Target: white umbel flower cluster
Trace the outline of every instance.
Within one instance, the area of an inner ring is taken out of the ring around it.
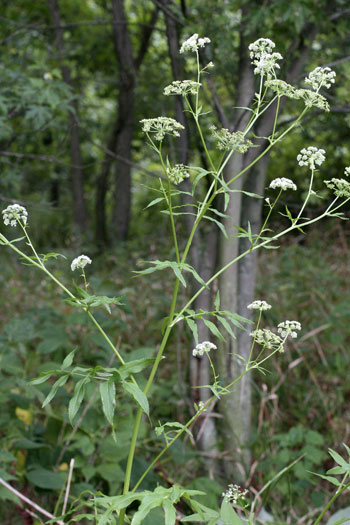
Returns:
[[[288,189],[297,190],[297,186],[294,184],[292,180],[285,178],[276,178],[270,183],[269,187],[273,189],[275,189],[279,188],[284,191]]]
[[[349,176],[350,174],[350,166],[348,167],[346,167],[344,171],[344,175],[347,176]]]
[[[283,339],[278,335],[274,333],[268,329],[258,329],[251,332],[250,336],[252,336],[256,343],[268,349],[273,350],[277,350],[281,352],[285,351],[283,350]]]
[[[176,137],[180,136],[179,130],[181,130],[185,127],[174,119],[166,117],[157,117],[155,118],[147,119],[143,119],[139,122],[142,124],[142,131],[146,133],[153,133],[156,140],[162,141],[166,135],[176,136]]]
[[[271,305],[266,302],[267,301],[261,300],[256,300],[247,306],[248,309],[258,310],[261,311],[265,311],[271,309]]]
[[[181,183],[184,179],[190,177],[190,175],[188,171],[186,171],[186,167],[182,164],[177,164],[172,167],[167,168],[167,175],[169,179],[172,183],[176,185]]]
[[[28,215],[27,210],[22,206],[18,204],[8,205],[8,207],[2,211],[4,224],[14,227],[16,226],[18,221],[21,221],[26,226]]]
[[[336,73],[328,67],[323,68],[321,67],[316,67],[305,79],[305,83],[311,85],[314,90],[317,91],[323,87],[329,89],[335,81]]]
[[[297,331],[301,331],[301,324],[297,321],[291,321],[287,320],[278,324],[278,332],[280,333],[281,337],[285,338],[289,336],[295,339],[298,335]]]
[[[308,166],[312,170],[316,169],[316,165],[320,166],[325,160],[325,153],[326,153],[324,149],[319,149],[311,145],[310,147],[302,149],[298,155],[297,159],[299,166]]]
[[[246,153],[249,148],[253,146],[253,142],[248,139],[245,139],[244,133],[240,131],[235,132],[231,132],[225,128],[218,130],[215,125],[211,125],[209,129],[210,129],[212,133],[214,138],[217,139],[217,145],[218,149],[223,150],[233,150],[238,152],[242,154]]]
[[[193,349],[192,354],[194,357],[198,356],[202,356],[205,354],[203,353],[208,353],[213,349],[217,349],[216,345],[208,341],[205,341],[196,345],[195,349]]]
[[[185,41],[183,43],[180,49],[180,53],[191,52],[197,52],[199,47],[200,48],[201,48],[205,46],[205,44],[210,43],[210,39],[207,37],[199,38],[199,34],[195,33]]]
[[[80,255],[80,256],[74,259],[71,264],[71,270],[74,271],[78,268],[83,269],[87,264],[91,264],[92,262],[90,258],[88,256],[84,255]]]
[[[237,485],[230,484],[225,492],[222,493],[222,497],[223,496],[225,501],[228,502],[232,503],[233,505],[237,504],[237,503],[240,499],[245,498],[248,493],[248,489],[243,489]]]
[[[272,52],[275,46],[275,43],[269,39],[261,38],[249,45],[250,55],[252,59],[252,63],[255,67],[254,74],[265,75],[265,73],[269,79],[272,73],[275,68],[279,69],[280,67],[277,61],[283,59],[282,55],[276,52]]]
[[[171,95],[180,95],[184,96],[188,94],[192,94],[195,95],[202,84],[191,80],[185,80],[181,81],[174,81],[169,85],[164,88],[164,95],[168,96]]]
[[[338,197],[341,197],[350,198],[350,182],[344,179],[331,178],[333,179],[329,180],[324,181],[324,182],[329,189],[333,190],[334,194]]]

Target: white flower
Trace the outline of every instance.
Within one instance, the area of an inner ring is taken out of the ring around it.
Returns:
[[[217,349],[216,345],[208,341],[205,341],[196,345],[195,349],[193,349],[192,354],[194,357],[199,356],[203,356],[205,352],[206,353],[209,353],[211,349]]]
[[[142,119],[140,122],[143,124],[142,129],[145,133],[153,133],[156,140],[162,141],[166,134],[174,136],[180,136],[179,131],[185,127],[174,119],[166,117],[158,117],[156,118],[146,119]]]
[[[306,107],[310,108],[311,107],[316,107],[320,109],[325,111],[329,111],[329,105],[325,97],[318,93],[314,91],[307,89],[297,89],[295,92],[295,98],[303,99]]]
[[[254,74],[265,74],[269,77],[271,76],[271,72],[276,68],[281,68],[276,61],[284,59],[280,53],[272,52],[275,47],[275,43],[269,39],[261,38],[254,42],[249,45],[250,55],[252,59],[252,64],[256,66],[254,70]]]
[[[197,52],[199,47],[204,47],[206,43],[210,43],[210,39],[207,37],[199,38],[197,33],[195,33],[189,38],[185,41],[183,43],[180,49],[180,53],[189,52],[187,51]]]
[[[328,67],[323,68],[321,67],[316,67],[313,71],[309,73],[309,76],[305,78],[305,83],[311,85],[314,90],[318,91],[322,87],[330,88],[335,81],[336,73]]]
[[[244,154],[253,144],[249,139],[245,139],[244,133],[240,131],[234,132],[231,133],[228,129],[224,128],[217,130],[216,126],[212,125],[209,129],[210,129],[213,135],[217,140],[217,145],[218,149],[223,150],[234,150],[239,153]]]
[[[265,86],[270,88],[270,89],[278,94],[278,96],[285,96],[292,99],[298,99],[297,91],[293,86],[282,80],[278,79],[270,79],[265,81]]]
[[[199,401],[198,406],[198,411],[203,411],[204,413],[207,409],[204,408],[205,404],[203,401]]]
[[[168,167],[167,170],[167,175],[169,179],[172,183],[176,185],[180,183],[186,178],[190,177],[190,175],[183,164],[177,164],[172,167]]]
[[[53,78],[52,74],[49,72],[45,72],[43,76],[44,80],[52,80]]]
[[[266,302],[267,301],[261,300],[256,300],[247,306],[248,309],[254,309],[262,311],[271,309],[271,305]]]
[[[328,188],[333,190],[335,195],[338,197],[341,197],[350,198],[350,184],[347,180],[343,179],[332,178],[330,181],[326,180],[324,182]]]
[[[311,145],[310,147],[302,149],[297,157],[297,159],[299,166],[309,166],[311,170],[316,169],[316,165],[321,165],[325,160],[325,153],[326,153],[324,149],[319,149]]]
[[[259,59],[253,60],[252,64],[256,66],[254,70],[254,74],[258,75],[265,74],[269,77],[271,76],[271,72],[276,68],[280,68],[279,63],[278,65],[277,60],[282,60],[283,58],[281,54],[276,52],[276,53],[262,55]]]
[[[296,332],[301,330],[301,324],[297,321],[291,321],[287,320],[278,324],[278,331],[283,338],[290,336],[295,339],[298,335]]]
[[[275,43],[271,40],[266,38],[260,38],[254,42],[249,45],[248,48],[250,51],[250,56],[252,59],[255,58],[259,58],[263,55],[270,54],[275,47]]]
[[[349,176],[350,174],[350,166],[348,167],[346,167],[344,171],[344,175],[347,176]]]
[[[164,88],[164,95],[168,96],[171,95],[178,95],[197,94],[199,87],[203,84],[190,80],[185,80],[181,81],[174,81],[169,85]]]
[[[251,332],[250,336],[254,338],[255,342],[260,345],[267,348],[267,349],[276,350],[283,352],[283,341],[281,337],[268,329],[258,329]]]
[[[291,189],[295,191],[297,187],[290,179],[284,178],[276,178],[271,182],[269,187],[273,189],[280,188],[283,190]]]
[[[91,260],[88,256],[84,255],[80,255],[80,256],[74,259],[71,264],[71,270],[73,271],[79,268],[83,269],[87,264],[91,264],[92,261]]]
[[[18,204],[8,205],[8,207],[2,211],[3,216],[3,220],[5,225],[16,226],[18,221],[22,221],[25,226],[28,218],[27,210],[22,206]]]
[[[238,500],[245,497],[248,493],[247,489],[243,490],[242,488],[237,485],[230,484],[229,486],[228,484],[228,489],[224,492],[222,494],[226,502],[230,502],[234,505],[236,504]]]

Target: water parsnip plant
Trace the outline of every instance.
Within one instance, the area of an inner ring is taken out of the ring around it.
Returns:
[[[262,315],[272,307],[266,301],[256,300],[247,307],[257,312],[257,319],[250,331],[251,347],[242,373],[224,385],[215,369],[216,345],[210,341],[199,341],[197,324],[204,321],[214,338],[235,337],[236,329],[246,329],[247,320],[233,312],[221,308],[220,295],[216,294],[211,311],[192,310],[196,298],[213,284],[222,273],[255,250],[274,247],[281,237],[296,230],[304,232],[305,228],[326,217],[344,218],[339,209],[350,200],[350,184],[345,178],[325,181],[328,188],[334,193],[333,200],[317,217],[307,218],[302,215],[310,198],[314,194],[313,185],[314,179],[325,160],[325,151],[314,146],[303,148],[297,156],[298,165],[309,170],[309,188],[296,216],[286,207],[282,214],[289,220],[288,227],[276,233],[267,227],[269,219],[278,206],[283,192],[298,189],[293,181],[284,177],[275,178],[268,187],[276,196],[266,198],[267,216],[258,235],[237,226],[237,235],[249,240],[249,248],[220,268],[205,282],[195,268],[189,264],[188,259],[195,234],[203,221],[213,221],[224,235],[228,237],[221,220],[225,215],[233,190],[233,182],[241,177],[288,134],[296,128],[305,114],[313,107],[328,111],[328,103],[319,90],[331,87],[336,74],[328,68],[315,68],[304,81],[311,89],[297,88],[276,77],[282,55],[274,51],[275,45],[270,39],[260,38],[249,46],[254,72],[260,83],[250,111],[250,118],[244,130],[234,131],[211,126],[209,140],[200,124],[204,113],[200,100],[201,89],[212,63],[201,68],[198,51],[211,41],[194,34],[181,45],[180,54],[193,53],[196,58],[195,80],[175,81],[164,88],[164,96],[180,95],[184,98],[187,112],[192,116],[210,169],[175,164],[167,157],[165,142],[168,137],[178,138],[184,126],[172,118],[164,116],[141,120],[141,124],[149,145],[158,158],[164,174],[155,190],[159,195],[149,206],[162,203],[170,220],[174,260],[149,261],[146,268],[136,272],[139,277],[158,271],[168,271],[174,278],[172,300],[155,357],[127,361],[92,312],[96,308],[104,308],[111,314],[111,305],[120,306],[124,298],[91,295],[85,269],[93,262],[87,255],[80,255],[71,262],[71,271],[80,270],[83,286],[74,285],[71,290],[47,268],[47,259],[59,257],[58,253],[38,254],[29,235],[30,218],[26,209],[19,204],[9,205],[2,213],[5,226],[20,227],[23,237],[12,240],[0,233],[0,245],[12,250],[26,263],[41,271],[64,291],[68,305],[83,310],[118,360],[119,367],[90,367],[72,364],[79,356],[79,347],[67,355],[60,368],[48,371],[31,381],[31,385],[39,385],[57,377],[42,406],[48,405],[61,387],[71,380],[76,384],[68,407],[69,420],[73,423],[79,411],[88,385],[92,382],[98,386],[102,410],[113,435],[118,439],[115,423],[116,390],[133,398],[136,410],[126,466],[122,494],[107,496],[101,493],[89,494],[87,499],[74,500],[65,514],[56,518],[67,524],[88,518],[99,524],[114,523],[140,525],[153,508],[163,507],[165,525],[174,525],[177,519],[186,522],[241,524],[241,516],[251,525],[255,523],[257,502],[262,492],[294,466],[297,460],[284,469],[250,501],[247,490],[231,484],[224,494],[220,510],[211,509],[195,500],[203,491],[188,490],[175,483],[169,488],[159,486],[153,491],[138,491],[142,482],[158,461],[184,433],[189,433],[195,420],[202,416],[215,400],[229,394],[246,374],[254,370],[262,371],[269,359],[283,351],[289,338],[296,338],[301,328],[299,321],[282,320],[274,329],[261,328]],[[205,402],[195,406],[195,413],[186,424],[175,422],[164,423],[154,430],[165,438],[165,445],[132,487],[131,478],[142,419],[145,415],[152,426],[152,411],[147,397],[155,381],[173,329],[181,321],[191,330],[195,344],[192,356],[209,360],[213,383],[197,387],[210,389],[212,396]],[[263,113],[271,107],[276,108],[272,134],[267,138],[268,145],[256,159],[238,173],[226,174],[228,163],[232,155],[242,155],[255,146],[253,128]],[[298,117],[282,132],[277,126],[282,97],[304,103]],[[186,212],[193,216],[192,228],[184,245],[179,241],[178,222]],[[186,179],[191,181],[191,209],[177,203],[183,190],[180,184]],[[188,277],[198,282],[197,291],[183,302],[182,290],[187,287]],[[345,474],[332,501],[347,489],[348,463],[340,466]],[[189,515],[178,516],[176,506],[180,499],[186,503]],[[141,389],[137,374],[150,368],[146,385]],[[210,145],[214,141],[221,154],[213,153]],[[23,240],[31,254],[18,247]],[[223,210],[214,207],[220,198],[223,203]],[[318,524],[328,506],[313,523]],[[251,193],[250,198],[264,198]],[[350,167],[346,167],[344,174],[349,175]],[[203,183],[205,178],[208,182],[207,189]]]

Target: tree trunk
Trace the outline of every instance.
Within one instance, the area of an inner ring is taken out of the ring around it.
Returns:
[[[87,218],[84,195],[83,170],[80,142],[78,108],[78,104],[75,98],[72,104],[74,112],[70,112],[70,141],[71,169],[72,191],[73,219],[75,228],[80,235],[87,232]],[[59,58],[61,62],[61,68],[63,79],[70,87],[73,87],[70,71],[67,65],[63,62],[65,53],[63,37],[63,32],[59,8],[58,0],[47,0],[52,20],[55,27],[54,32]]]

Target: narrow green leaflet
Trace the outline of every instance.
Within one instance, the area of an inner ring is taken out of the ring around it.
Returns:
[[[37,385],[41,384],[45,382],[53,375],[54,371],[50,372],[52,373],[44,373],[40,374],[40,376],[34,379],[29,382],[32,385]]]
[[[154,358],[141,358],[143,359],[139,359],[128,362],[125,364],[120,366],[117,371],[121,379],[123,380],[130,376],[131,375],[137,373],[141,371],[152,364],[153,364],[154,360]]]
[[[90,377],[86,376],[76,383],[73,396],[69,402],[68,413],[69,419],[72,425],[72,422],[79,409],[84,398],[86,384],[90,382]]]
[[[155,199],[148,204],[144,209],[146,209],[164,200],[164,197],[159,197]]]
[[[75,348],[74,350],[69,353],[65,358],[61,366],[62,370],[64,370],[72,365],[72,364],[76,350]]]
[[[113,425],[113,421],[116,402],[116,391],[115,384],[113,380],[107,380],[109,381],[102,382],[99,387],[102,404],[103,411],[106,418],[112,427]]]
[[[162,505],[164,510],[165,516],[165,525],[174,525],[176,522],[176,510],[173,504],[167,499],[165,500],[164,500]]]
[[[67,257],[62,254],[54,252],[49,252],[51,253],[44,254],[40,254],[42,262],[45,263],[46,263],[48,259],[53,258],[57,259],[59,257],[63,257],[61,258],[67,259]]]
[[[138,386],[133,383],[129,382],[123,382],[122,385],[124,389],[128,392],[139,405],[145,413],[149,416],[149,405],[148,400],[146,396]]]
[[[225,228],[223,224],[215,219],[207,215],[205,215],[202,217],[213,222],[217,225],[222,232],[226,239],[228,239],[228,235]]]
[[[44,401],[42,405],[43,408],[53,399],[57,392],[58,388],[64,386],[64,385],[67,381],[69,377],[68,373],[67,375],[61,376],[53,385],[50,392]]]
[[[216,296],[215,301],[214,299],[214,304],[216,311],[219,311],[220,309],[220,293],[218,289]]]
[[[209,329],[212,333],[214,335],[220,339],[220,340],[224,340],[224,338],[216,326],[213,322],[203,318],[203,321],[204,323]]]
[[[184,319],[188,325],[190,329],[191,330],[196,344],[198,344],[199,341],[198,336],[198,331],[196,323],[193,319],[186,317]]]
[[[227,320],[223,317],[218,315],[216,315],[217,320],[222,324],[226,331],[230,334],[233,339],[236,339],[236,336],[233,331],[230,325]]]

